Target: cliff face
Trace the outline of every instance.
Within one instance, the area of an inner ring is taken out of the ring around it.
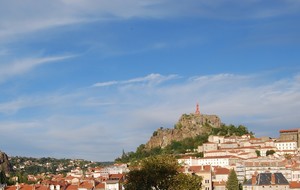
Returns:
[[[11,167],[12,168],[8,159],[8,157],[6,153],[0,151],[0,172],[1,170],[5,171],[6,175],[7,174],[11,171]]]
[[[219,128],[221,125],[221,121],[219,117],[215,115],[192,114],[186,115],[188,114],[183,114],[177,123],[174,127],[174,129],[163,129],[161,128],[154,132],[152,136],[149,141],[145,145],[147,149],[156,148],[154,147],[159,147],[163,148],[170,144],[173,140],[178,141],[191,137],[195,137],[198,135],[209,132],[210,127]]]

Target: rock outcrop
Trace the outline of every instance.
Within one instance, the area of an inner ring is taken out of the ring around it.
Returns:
[[[2,170],[7,174],[9,174],[12,169],[12,168],[7,155],[6,153],[0,151],[0,171],[2,171]]]
[[[175,124],[174,129],[165,129],[161,128],[155,131],[150,139],[146,144],[145,146],[147,149],[151,149],[156,147],[160,147],[163,148],[170,144],[173,141],[180,141],[186,138],[193,137],[206,133],[208,133],[211,128],[211,127],[218,128],[221,126],[221,122],[220,118],[216,115],[191,114],[183,114],[179,120],[177,124]]]

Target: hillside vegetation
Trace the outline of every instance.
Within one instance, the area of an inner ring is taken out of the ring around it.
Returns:
[[[253,132],[249,131],[246,126],[240,125],[238,126],[221,124],[220,128],[215,128],[208,125],[205,126],[207,131],[206,133],[200,134],[194,137],[185,138],[185,139],[178,141],[173,140],[170,144],[164,147],[157,146],[157,147],[149,149],[143,143],[138,147],[135,152],[127,152],[126,154],[123,150],[123,155],[115,160],[117,162],[121,162],[125,163],[132,162],[151,156],[165,154],[179,155],[188,153],[197,157],[202,157],[202,153],[198,153],[194,151],[196,149],[204,143],[208,141],[209,134],[210,135],[231,136],[235,135],[237,136],[241,136],[245,134],[249,134],[254,135]]]

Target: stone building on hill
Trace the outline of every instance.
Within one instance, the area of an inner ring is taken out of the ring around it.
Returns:
[[[297,141],[297,146],[300,147],[300,128],[296,129],[282,130],[280,130],[280,135],[279,140],[282,141]]]

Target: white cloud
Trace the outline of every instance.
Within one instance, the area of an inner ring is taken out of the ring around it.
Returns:
[[[13,1],[1,1],[0,6],[0,40],[11,40],[21,34],[28,33],[50,28],[74,24],[97,21],[107,21],[117,19],[146,18],[162,18],[186,16],[209,17],[221,19],[261,18],[272,17],[280,15],[296,13],[299,11],[300,5],[294,1],[284,1],[278,5],[269,6],[273,2],[266,3],[259,1],[240,1],[234,0],[224,1],[218,0],[214,1],[198,0],[185,1],[184,5],[181,1],[167,0],[121,0],[99,1],[93,0],[89,1],[77,0],[70,1],[66,0],[62,0],[37,2],[32,0],[20,1]]]
[[[101,82],[93,84],[92,87],[102,87],[116,85],[140,83],[157,84],[170,80],[172,80],[178,78],[178,76],[176,75],[171,75],[165,76],[158,74],[153,73],[144,77],[140,77],[127,80],[119,81],[113,81]]]
[[[115,85],[119,83],[116,81],[108,81],[106,82],[102,82],[96,83],[91,86],[95,87],[101,87]]]
[[[73,157],[77,155],[83,158],[95,160],[112,160],[121,153],[123,148],[127,151],[134,150],[139,144],[146,143],[153,131],[160,127],[167,127],[172,128],[179,118],[181,114],[194,112],[196,103],[200,103],[201,112],[205,114],[218,114],[222,121],[228,124],[243,124],[258,135],[265,135],[277,137],[280,129],[298,127],[298,117],[300,113],[300,94],[299,75],[271,81],[265,73],[260,75],[238,75],[226,74],[221,74],[205,76],[198,76],[191,78],[180,78],[175,75],[150,74],[143,77],[139,77],[122,81],[117,81],[118,85],[112,85],[110,90],[100,90],[96,88],[90,88],[78,89],[73,91],[32,97],[21,97],[14,101],[0,104],[0,111],[5,113],[10,111],[15,121],[10,121],[8,117],[0,123],[0,128],[5,131],[8,136],[13,136],[19,144],[14,146],[21,146],[25,144],[35,150],[41,155],[50,154],[57,157]],[[20,119],[18,110],[29,108],[33,109],[37,114],[41,108],[43,114],[33,116]],[[159,82],[160,85],[143,85],[152,81]],[[35,142],[31,143],[26,140],[35,138]],[[23,131],[21,136],[17,135],[17,131]],[[173,79],[171,83],[161,82]],[[260,83],[256,81],[265,81]]]
[[[6,80],[11,77],[23,74],[30,71],[31,70],[40,65],[49,63],[59,61],[73,57],[75,57],[73,55],[70,55],[66,56],[57,56],[47,57],[33,58],[29,58],[15,61],[11,63],[1,64],[0,65],[0,82],[2,82]]]

